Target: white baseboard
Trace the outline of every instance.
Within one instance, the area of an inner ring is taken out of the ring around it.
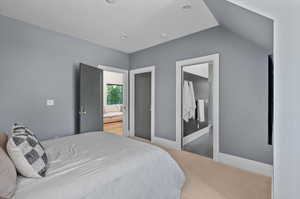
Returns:
[[[225,164],[238,168],[263,175],[272,177],[273,175],[273,166],[271,165],[255,161],[239,157],[223,153],[219,153],[218,156],[218,161]]]
[[[193,141],[206,134],[209,133],[210,127],[210,125],[193,133],[187,136],[183,137],[183,145],[185,145]]]
[[[180,150],[180,146],[178,146],[178,144],[174,141],[169,140],[164,138],[154,137],[151,140],[151,142],[160,146],[165,147],[171,149]]]
[[[273,177],[273,166],[271,165],[255,161],[244,158],[239,157],[228,154],[222,153],[219,152],[217,157],[218,161],[218,162],[226,164],[233,167],[259,174],[271,177]],[[151,142],[160,146],[168,148],[168,149],[181,150],[181,147],[174,141],[169,140],[164,138],[154,137],[153,137],[151,141]]]

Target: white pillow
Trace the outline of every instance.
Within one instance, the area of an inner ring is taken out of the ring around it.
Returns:
[[[45,176],[47,170],[47,166],[48,160],[45,152],[43,147],[38,140],[34,134],[27,128],[23,126],[15,125],[13,128],[12,136],[9,139],[7,143],[7,151],[9,155],[14,163],[18,172],[25,177],[39,178]]]
[[[4,144],[6,149],[6,137],[8,137],[4,134],[0,133],[0,141],[2,145],[0,147],[0,198],[2,199],[7,198],[11,198],[14,194],[16,190],[17,184],[16,182],[17,178],[16,170],[15,166],[11,160],[8,156],[8,155],[4,150]]]

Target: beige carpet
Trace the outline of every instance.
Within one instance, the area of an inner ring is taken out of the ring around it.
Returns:
[[[264,176],[248,172],[222,164],[213,161],[213,160],[188,152],[164,149],[176,160],[183,170],[186,176],[186,182],[183,188],[182,199],[271,199],[271,178]]]
[[[232,167],[217,163],[204,157],[184,151],[180,152],[173,150],[168,150],[169,152],[182,168],[186,176],[186,182],[183,188],[182,199],[253,199],[271,199],[271,178],[243,171]]]

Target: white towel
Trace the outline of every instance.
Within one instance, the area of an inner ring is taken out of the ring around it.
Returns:
[[[182,110],[182,115],[183,121],[184,119],[187,123],[190,118],[190,92],[189,85],[187,81],[184,81],[183,88],[183,94],[182,98],[183,100],[182,107],[183,105]]]
[[[195,119],[196,104],[194,91],[193,82],[189,81],[190,97],[191,102],[189,103],[191,103],[190,106],[190,119]]]
[[[195,119],[196,102],[195,100],[193,84],[192,82],[184,81],[183,88],[183,106],[182,117],[187,123],[189,120],[190,119]]]
[[[201,99],[199,99],[197,104],[198,108],[197,106],[198,110],[197,112],[198,116],[198,120],[201,122],[205,122],[205,100]]]

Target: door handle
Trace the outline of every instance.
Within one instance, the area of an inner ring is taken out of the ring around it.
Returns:
[[[84,109],[84,107],[82,105],[79,112],[80,115],[86,115],[87,113]]]

